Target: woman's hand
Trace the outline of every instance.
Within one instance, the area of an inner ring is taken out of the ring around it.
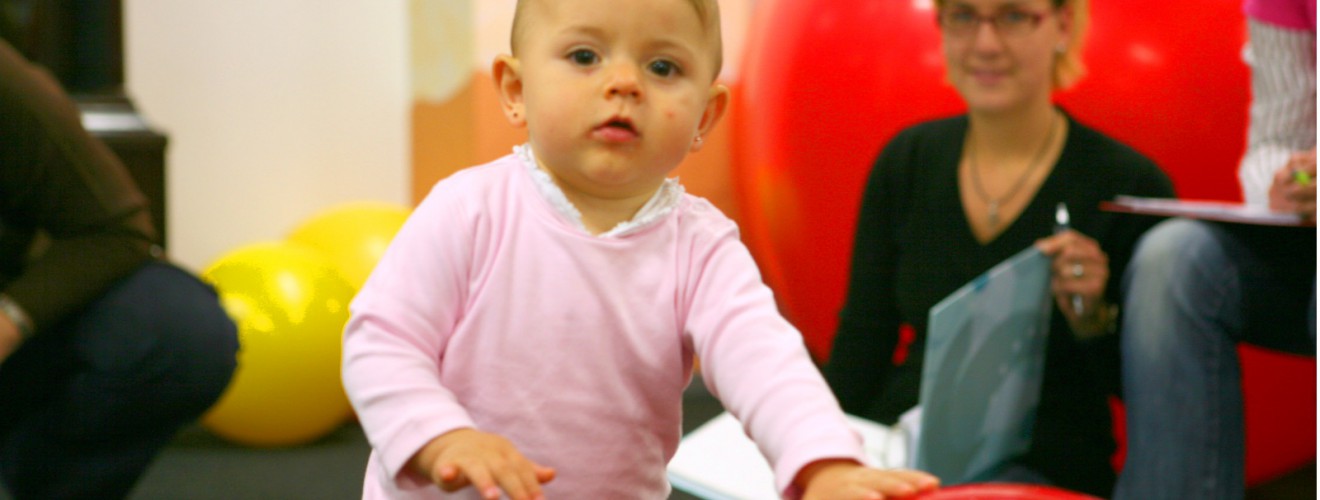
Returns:
[[[1100,335],[1108,332],[1114,319],[1111,305],[1106,302],[1104,296],[1109,278],[1108,257],[1095,240],[1074,230],[1068,230],[1037,241],[1035,246],[1052,259],[1052,271],[1051,288],[1057,303],[1076,336],[1084,338]]]
[[[1316,213],[1316,177],[1317,173],[1316,150],[1312,149],[1308,151],[1293,154],[1288,163],[1275,172],[1269,192],[1269,208],[1272,210],[1299,214],[1308,219],[1314,220]]]

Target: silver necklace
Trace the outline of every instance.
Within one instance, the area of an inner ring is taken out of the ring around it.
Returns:
[[[1001,204],[1013,198],[1024,185],[1026,180],[1041,162],[1053,139],[1058,125],[1057,115],[1052,115],[1052,119],[1049,133],[1026,170],[1006,193],[997,199],[991,198],[982,187],[978,169],[975,158],[975,141],[969,140],[968,153],[968,158],[973,187],[976,194],[987,206],[987,221],[991,228],[998,227],[999,223],[998,211]]]

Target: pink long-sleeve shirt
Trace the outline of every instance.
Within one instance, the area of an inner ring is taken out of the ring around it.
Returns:
[[[595,237],[568,221],[538,190],[525,159],[510,155],[490,163],[464,170],[437,184],[408,220],[355,300],[345,335],[343,374],[346,388],[373,448],[364,485],[364,498],[442,498],[446,494],[407,468],[407,461],[432,438],[456,428],[471,427],[508,437],[531,461],[557,468],[557,478],[544,486],[547,498],[665,498],[670,490],[664,470],[681,437],[681,393],[690,380],[694,354],[701,358],[704,381],[771,460],[779,490],[791,494],[790,481],[805,464],[824,458],[862,459],[861,445],[807,354],[800,335],[780,314],[733,222],[702,198],[684,194],[670,212],[618,238]],[[453,497],[477,498],[471,487]]]

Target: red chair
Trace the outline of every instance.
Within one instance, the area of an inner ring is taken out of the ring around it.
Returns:
[[[1246,428],[1246,481],[1248,486],[1256,486],[1312,464],[1316,456],[1317,430],[1316,426],[1317,412],[1316,358],[1294,355],[1244,344],[1238,348],[1241,366]]]

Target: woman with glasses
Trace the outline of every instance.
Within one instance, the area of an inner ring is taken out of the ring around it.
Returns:
[[[1088,17],[1086,0],[935,0],[948,81],[966,102],[967,114],[921,123],[898,133],[881,152],[866,185],[856,231],[848,293],[825,375],[847,412],[891,425],[918,403],[928,312],[933,305],[989,268],[1034,244],[1052,258],[1055,307],[1050,321],[1040,398],[1028,451],[988,480],[1047,484],[1103,496],[1110,494],[1116,475],[1110,459],[1115,450],[1108,398],[1118,393],[1117,284],[1136,240],[1155,220],[1098,211],[1099,203],[1121,194],[1171,198],[1174,194],[1169,178],[1148,158],[1082,123],[1052,103],[1052,93],[1073,84],[1082,75],[1081,46]],[[1059,204],[1066,206],[1068,229],[1056,229]]]

